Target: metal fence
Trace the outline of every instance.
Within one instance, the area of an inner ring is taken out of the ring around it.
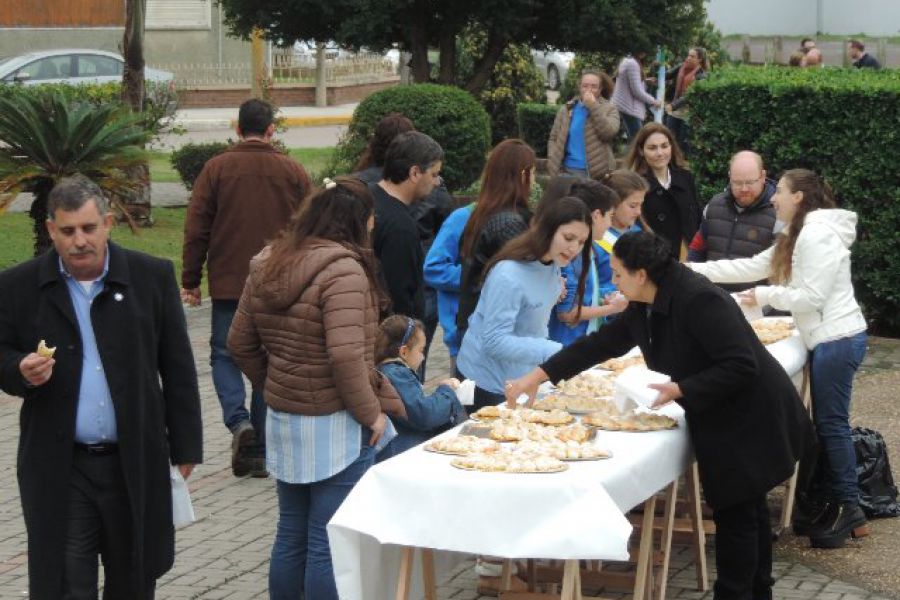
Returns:
[[[177,86],[184,87],[211,85],[250,85],[252,77],[252,66],[250,60],[246,62],[224,63],[177,63],[152,65],[157,68],[173,72]],[[381,81],[396,76],[396,65],[382,55],[373,53],[359,53],[346,56],[327,58],[325,62],[325,80],[327,84],[355,84]],[[270,79],[274,84],[315,83],[315,57],[296,54],[290,48],[273,50],[270,54],[267,66]]]

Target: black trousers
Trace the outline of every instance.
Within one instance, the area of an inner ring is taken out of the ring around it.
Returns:
[[[104,600],[153,600],[156,581],[134,582],[132,574],[132,523],[130,507],[119,455],[115,452],[101,455],[91,454],[84,450],[75,448],[69,492],[63,585],[63,600],[96,600],[98,596],[98,554],[102,559],[104,570]]]
[[[771,575],[772,561],[772,534],[766,493],[742,503],[713,511],[713,519],[716,525],[715,543],[716,547],[717,579],[714,586],[714,600],[772,600],[772,587],[774,580]]]

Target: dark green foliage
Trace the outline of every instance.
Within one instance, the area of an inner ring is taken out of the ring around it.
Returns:
[[[188,143],[172,153],[170,160],[173,167],[178,173],[185,187],[190,190],[208,160],[230,148],[230,143],[220,142],[199,143],[201,144]]]
[[[518,125],[519,137],[531,146],[540,158],[545,158],[547,153],[547,145],[551,129],[556,115],[559,110],[558,106],[543,104],[524,104],[518,104]]]
[[[60,83],[56,84],[43,84],[34,86],[12,85],[0,85],[0,98],[48,98],[52,96],[58,96],[71,106],[87,104],[96,107],[111,105],[117,109],[125,107],[121,99],[122,87],[120,82],[108,82],[110,83],[69,85]],[[177,93],[169,88],[168,83],[146,81],[144,108],[138,123],[153,136],[157,135],[163,127],[170,122],[177,106]]]
[[[741,67],[716,70],[708,80],[698,82],[689,89],[693,135],[692,167],[702,197],[707,200],[727,183],[727,163],[733,152],[752,148],[763,156],[769,176],[776,176],[788,168],[806,167],[820,174],[832,187],[839,202],[858,213],[860,238],[853,250],[853,267],[857,293],[869,320],[880,331],[900,335],[900,217],[900,164],[894,151],[900,141],[900,71],[885,70],[766,68]]]
[[[470,94],[456,87],[430,84],[418,84],[389,88],[370,95],[356,108],[347,132],[340,141],[326,172],[331,175],[348,173],[352,171],[373,133],[377,122],[389,113],[398,112],[411,119],[416,129],[434,138],[444,149],[442,176],[451,192],[463,188],[479,177],[490,143],[490,120],[484,109]]]
[[[484,87],[474,94],[476,98],[486,110],[491,120],[492,145],[506,139],[518,136],[516,106],[521,103],[541,102],[546,98],[542,76],[535,66],[528,46],[509,44],[494,67],[491,75]],[[457,39],[457,84],[463,86],[471,78],[474,62],[484,53],[487,40],[486,33],[471,26]]]

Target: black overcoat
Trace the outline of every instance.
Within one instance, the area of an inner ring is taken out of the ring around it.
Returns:
[[[133,571],[135,583],[160,576],[170,568],[175,557],[169,464],[199,463],[202,459],[202,428],[196,371],[172,263],[109,244],[109,268],[104,288],[91,305],[91,318],[115,411],[122,465],[133,518]],[[72,464],[77,401],[82,367],[82,344],[70,295],[60,272],[58,255],[54,250],[0,274],[0,388],[12,395],[22,397],[17,471],[24,516],[28,534],[30,597],[39,600],[55,600],[61,596],[68,483]],[[27,388],[18,368],[19,362],[43,340],[56,348],[54,371],[48,384]]]
[[[642,215],[654,233],[669,241],[673,258],[679,259],[682,242],[686,247],[690,244],[700,225],[702,211],[693,176],[690,172],[670,163],[671,182],[668,190],[662,186],[651,171],[645,177],[650,187],[646,195],[642,209]]]
[[[657,294],[648,316],[648,304],[634,302],[611,323],[554,355],[542,366],[553,382],[567,378],[601,361],[621,355],[638,344],[650,369],[667,374],[679,385],[684,396],[677,401],[684,409],[706,499],[713,508],[727,507],[763,494],[792,475],[795,463],[814,441],[812,424],[787,373],[760,342],[737,305],[723,290],[681,264],[672,261],[659,283]]]

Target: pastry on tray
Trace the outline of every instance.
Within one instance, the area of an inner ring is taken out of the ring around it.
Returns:
[[[645,365],[645,361],[643,355],[635,355],[637,356],[614,358],[603,362],[598,365],[601,369],[605,369],[616,373],[620,373],[630,366],[639,365]]]
[[[457,468],[467,470],[491,472],[521,473],[550,473],[564,471],[567,467],[563,462],[549,456],[509,453],[485,454],[478,454],[455,458],[451,461],[451,465]]]
[[[568,380],[563,380],[556,386],[559,393],[568,396],[594,397],[605,396],[611,396],[614,391],[614,383],[612,377],[596,374],[586,373],[582,373]]]
[[[645,413],[633,413],[619,414],[593,413],[582,417],[582,423],[606,430],[613,431],[640,432],[670,429],[677,427],[677,421],[665,415]]]
[[[548,455],[560,460],[598,460],[612,457],[610,451],[597,447],[593,443],[572,441],[566,442],[558,439],[553,441],[541,442],[525,441],[517,443],[515,447],[517,451]]]
[[[751,322],[751,326],[759,339],[765,345],[775,343],[791,336],[793,332],[794,326],[793,322],[788,320],[774,320],[760,319]]]
[[[459,435],[461,436],[441,438],[433,440],[425,444],[424,448],[428,451],[447,454],[464,455],[479,452],[489,453],[499,450],[500,446],[497,442],[487,439],[473,436]]]

